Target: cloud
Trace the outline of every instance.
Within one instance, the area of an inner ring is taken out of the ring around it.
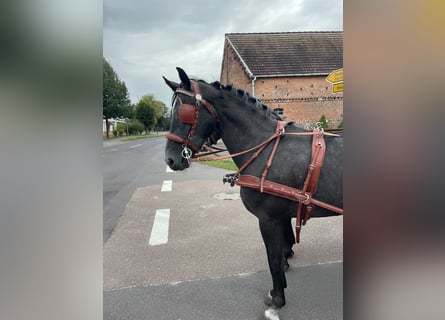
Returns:
[[[103,48],[104,56],[111,64],[120,77],[127,85],[132,101],[135,102],[145,94],[154,94],[155,98],[168,105],[171,97],[171,91],[162,81],[162,75],[177,81],[176,66],[181,66],[191,75],[209,81],[219,80],[222,58],[225,33],[240,32],[270,32],[334,30],[342,30],[342,0],[279,0],[275,1],[257,0],[240,1],[236,0],[228,0],[223,2],[199,0],[185,2],[176,0],[164,1],[154,1],[134,0],[130,1],[112,0],[104,0],[103,23]]]

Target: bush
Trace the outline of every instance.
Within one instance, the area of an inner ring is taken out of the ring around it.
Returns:
[[[325,115],[322,115],[319,121],[317,122],[321,123],[321,126],[320,127],[324,129],[328,129],[328,125]]]
[[[337,128],[339,129],[343,129],[343,119],[340,124],[339,124]]]
[[[123,134],[126,130],[126,124],[124,123],[117,123],[116,129],[119,136],[122,136]]]
[[[144,125],[140,121],[136,119],[131,119],[128,125],[129,136],[130,135],[140,135],[144,130]]]

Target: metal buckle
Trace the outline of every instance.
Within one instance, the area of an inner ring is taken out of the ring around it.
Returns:
[[[188,160],[191,158],[192,154],[192,150],[186,146],[184,144],[183,146],[182,145],[183,149],[181,152],[182,157]]]
[[[298,194],[303,195],[307,198],[303,200],[304,199],[302,199],[297,200],[305,205],[311,204],[310,203],[310,196],[307,192],[303,193],[302,191],[299,191]]]

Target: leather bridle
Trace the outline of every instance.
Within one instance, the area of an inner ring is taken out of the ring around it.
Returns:
[[[185,138],[179,136],[170,132],[166,133],[166,138],[168,139],[182,144],[183,148],[181,155],[188,160],[192,157],[192,150],[197,153],[200,149],[201,146],[198,146],[192,142],[195,136],[195,132],[198,125],[199,112],[202,106],[210,113],[215,122],[215,128],[217,127],[219,120],[214,107],[201,96],[198,84],[196,81],[191,80],[192,91],[189,91],[179,86],[175,91],[175,95],[179,102],[178,117],[183,123],[191,125],[190,131]],[[182,94],[192,98],[195,100],[195,105],[191,104],[183,103],[182,99],[177,95]],[[213,135],[209,137],[211,140]],[[216,140],[211,142],[216,143]]]

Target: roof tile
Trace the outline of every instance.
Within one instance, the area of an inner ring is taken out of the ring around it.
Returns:
[[[272,76],[295,75],[328,74],[332,71],[343,67],[343,31],[322,31],[318,32],[294,32],[272,33],[229,33],[225,36],[233,46],[250,70],[254,76]]]

